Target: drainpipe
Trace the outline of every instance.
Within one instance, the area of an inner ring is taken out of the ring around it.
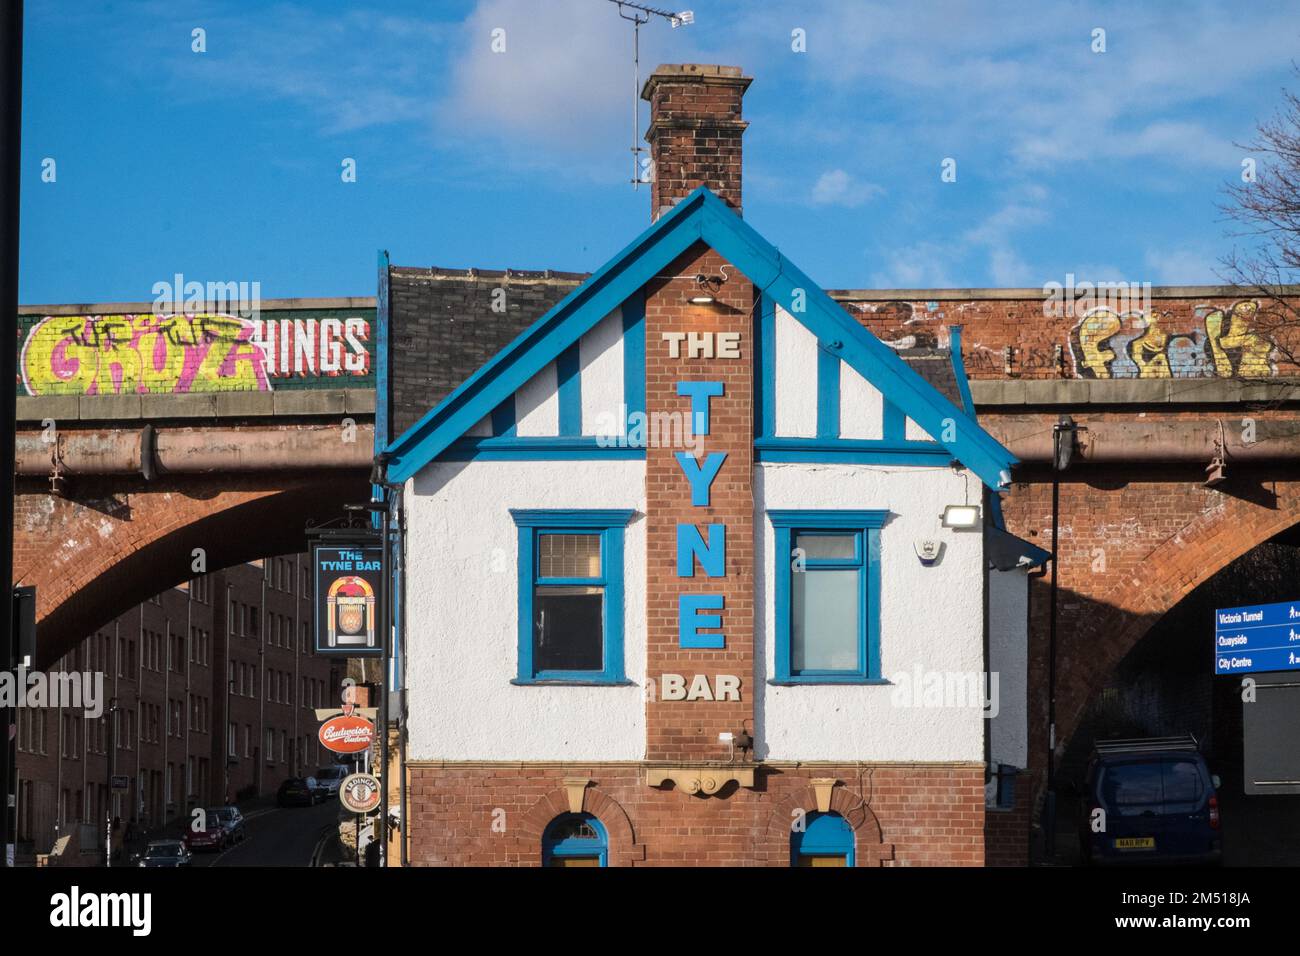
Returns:
[[[1062,415],[1053,428],[1052,491],[1052,535],[1048,659],[1048,712],[1047,788],[1044,818],[1045,851],[1048,857],[1054,857],[1056,850],[1056,804],[1055,771],[1056,717],[1056,674],[1059,552],[1059,473],[1069,467],[1073,455],[1077,426],[1069,415]]]

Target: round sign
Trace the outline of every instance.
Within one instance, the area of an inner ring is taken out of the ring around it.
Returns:
[[[339,791],[339,799],[343,807],[352,812],[362,814],[374,811],[380,804],[380,782],[374,775],[367,773],[355,773],[343,779]]]
[[[357,716],[337,716],[323,722],[318,734],[321,745],[334,752],[348,754],[361,752],[370,747],[374,737],[374,725],[364,718]]]

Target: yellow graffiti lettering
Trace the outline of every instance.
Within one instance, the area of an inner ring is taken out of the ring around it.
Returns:
[[[47,317],[31,329],[22,348],[21,365],[24,386],[30,395],[67,394],[92,395],[127,394],[161,394],[222,391],[269,391],[265,354],[253,340],[253,323],[226,315],[166,316],[143,314],[64,317]]]

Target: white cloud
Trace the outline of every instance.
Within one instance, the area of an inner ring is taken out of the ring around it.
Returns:
[[[838,206],[848,208],[855,208],[884,193],[883,187],[873,183],[859,182],[843,169],[834,169],[821,174],[814,185],[810,197],[812,204],[819,206]]]
[[[1149,249],[1145,255],[1145,263],[1150,274],[1143,279],[1157,285],[1209,285],[1220,284],[1223,280],[1220,274],[1223,270],[1222,264],[1211,254],[1202,249],[1183,248]]]

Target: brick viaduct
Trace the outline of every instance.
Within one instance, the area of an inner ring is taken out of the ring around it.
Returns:
[[[896,347],[947,347],[953,325],[962,327],[961,347],[980,421],[1023,460],[1003,507],[1009,530],[1051,549],[1050,429],[1061,413],[1069,413],[1081,427],[1076,464],[1061,476],[1058,754],[1063,752],[1093,695],[1154,622],[1215,571],[1300,521],[1300,429],[1293,369],[1279,367],[1244,328],[1240,289],[1155,289],[1149,310],[1047,317],[1039,290],[922,290],[831,293],[863,324]],[[208,570],[302,547],[305,522],[336,516],[342,503],[364,499],[372,439],[373,392],[333,390],[166,396],[21,398],[15,568],[18,583],[37,585],[43,643],[38,662],[48,665],[84,636],[133,604],[192,575],[193,548],[204,548]],[[1046,756],[1046,584],[1037,581],[1031,595],[1031,769],[1041,771]],[[472,272],[443,275],[458,300],[485,301],[503,279]],[[1227,479],[1207,487],[1206,467],[1217,453],[1226,458]],[[537,313],[572,287],[577,277],[564,277],[537,304]],[[511,316],[511,335],[535,315]],[[1209,656],[1209,648],[1192,640],[1187,652]]]

